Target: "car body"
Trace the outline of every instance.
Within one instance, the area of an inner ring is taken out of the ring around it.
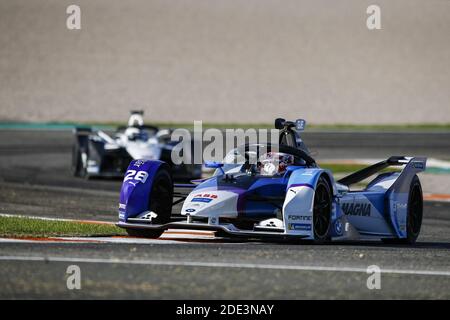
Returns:
[[[143,116],[143,111],[132,111],[127,127],[119,127],[111,136],[101,130],[94,130],[90,128],[76,128],[74,131],[74,141],[72,155],[72,170],[74,175],[80,177],[123,177],[124,174],[130,162],[135,159],[154,160],[161,160],[169,164],[173,177],[177,180],[186,180],[200,178],[202,173],[202,169],[201,165],[174,165],[171,161],[171,154],[173,147],[177,142],[172,142],[170,135],[171,131],[167,129],[161,130],[154,126],[144,125]]]
[[[213,176],[194,184],[178,185],[173,183],[166,171],[167,165],[161,161],[132,161],[128,169],[129,175],[124,179],[120,197],[118,226],[126,229],[131,235],[156,238],[166,229],[195,229],[216,231],[218,236],[251,238],[313,240],[317,242],[337,240],[381,239],[386,241],[414,243],[419,234],[422,220],[423,204],[422,188],[416,173],[425,170],[426,158],[397,156],[391,157],[336,181],[330,171],[320,168],[308,152],[300,138],[294,122],[277,119],[276,126],[280,131],[279,145],[261,144],[241,146],[229,152],[245,160],[226,163],[206,163],[207,166],[217,168]],[[290,158],[289,165],[280,170],[280,166],[273,171],[273,163],[280,165],[279,157]],[[358,183],[374,176],[365,187],[357,189]],[[183,206],[179,212],[172,212],[175,205],[182,202]],[[279,161],[264,163],[269,155]],[[251,157],[256,157],[256,164],[251,164]],[[394,171],[385,171],[393,167]]]

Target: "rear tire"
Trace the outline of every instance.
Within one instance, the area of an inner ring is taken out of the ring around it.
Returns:
[[[406,238],[402,238],[400,239],[396,238],[382,239],[383,243],[394,244],[407,244],[411,245],[415,243],[419,235],[422,223],[423,211],[423,197],[421,184],[419,179],[417,175],[415,175],[411,183],[410,188],[408,201],[407,216],[406,228],[407,234]]]
[[[330,185],[324,176],[321,176],[316,186],[314,198],[313,219],[314,241],[318,243],[322,243],[330,240],[329,233],[330,228],[331,224],[332,202],[332,197]]]
[[[167,167],[161,167],[158,171],[153,179],[152,188],[150,193],[149,206],[148,205],[149,210],[157,214],[157,217],[152,220],[152,223],[157,225],[169,223],[171,219],[172,206],[173,200],[173,185],[172,178]],[[148,238],[158,238],[163,234],[164,230],[140,229],[127,229],[126,231],[130,236]]]
[[[83,164],[82,153],[88,156],[89,144],[89,135],[91,131],[90,129],[84,129],[76,128],[74,131],[74,140],[72,148],[72,164],[71,169],[73,176],[78,177],[87,177],[87,158]]]

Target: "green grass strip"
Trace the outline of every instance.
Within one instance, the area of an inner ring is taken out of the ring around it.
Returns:
[[[71,221],[62,221],[46,220],[34,218],[20,217],[4,217],[0,216],[0,237],[70,237],[81,236],[85,237],[96,236],[110,236],[123,235],[127,234],[124,230],[114,225],[104,224],[90,223]]]

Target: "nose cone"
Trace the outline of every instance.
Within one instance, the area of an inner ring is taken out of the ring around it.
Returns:
[[[239,195],[238,192],[217,190],[202,190],[194,191],[186,198],[181,211],[181,215],[186,215],[206,217],[238,217],[238,212],[237,208]]]

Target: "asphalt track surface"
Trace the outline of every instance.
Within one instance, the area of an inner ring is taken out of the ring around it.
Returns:
[[[345,299],[450,298],[450,204],[426,201],[422,232],[417,244],[413,247],[382,244],[378,242],[333,243],[328,245],[252,242],[222,240],[174,241],[156,240],[146,244],[76,243],[29,242],[23,243],[0,243],[0,298],[9,299],[17,298],[58,299],[82,298],[205,299],[269,299],[340,298]],[[0,131],[0,213],[66,218],[115,221],[120,181],[75,179],[71,177],[69,168],[71,140],[70,132],[58,131]],[[318,134],[309,136],[309,145],[318,152],[318,158],[335,158],[370,157],[384,157],[384,153],[398,154],[396,144],[412,152],[449,159],[448,149],[442,148],[443,139],[433,139],[429,136],[396,135],[395,142],[380,135],[366,143],[357,143],[364,140],[361,135],[345,134],[346,142],[341,139],[345,136],[332,138]],[[80,266],[82,275],[82,290],[68,290],[66,286],[66,268],[73,264]],[[369,290],[365,284],[369,275],[365,272],[369,265],[378,265],[382,270],[380,290]]]

